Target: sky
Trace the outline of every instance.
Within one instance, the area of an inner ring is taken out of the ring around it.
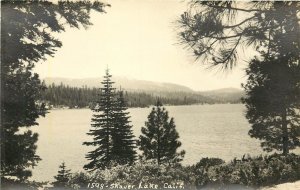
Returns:
[[[216,70],[209,70],[199,62],[195,62],[195,57],[179,43],[175,21],[180,17],[180,14],[187,10],[187,1],[165,0],[110,0],[111,7],[106,8],[107,13],[91,12],[91,22],[94,24],[86,30],[69,28],[63,33],[58,34],[57,37],[61,40],[63,45],[53,57],[49,57],[46,61],[41,64],[37,64],[35,71],[39,74],[42,79],[46,77],[85,78],[102,77],[107,67],[110,69],[112,75],[125,77],[133,79],[180,84],[199,91],[233,87],[234,88],[241,88],[241,83],[246,82],[245,69],[247,67],[246,58],[242,57],[234,69],[227,72],[219,72]]]

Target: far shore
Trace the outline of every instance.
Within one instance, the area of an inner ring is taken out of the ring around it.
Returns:
[[[228,105],[226,104],[234,105],[238,105],[243,103],[215,103],[211,104],[207,103],[200,103],[198,104],[188,104],[178,105],[164,104],[164,106],[169,106],[167,107],[174,106],[190,106],[207,105]],[[47,108],[48,111],[53,110],[72,110],[77,109],[75,110],[84,109],[91,109],[87,106],[88,107],[70,107],[72,108],[65,106],[60,106],[62,107],[57,107]],[[150,106],[140,107],[127,107],[130,108],[148,108],[153,106],[155,105],[148,105]]]

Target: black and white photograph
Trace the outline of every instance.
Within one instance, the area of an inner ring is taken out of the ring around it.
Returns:
[[[248,1],[156,0],[1,0],[1,114],[1,173],[0,190],[88,190],[92,189],[115,190],[151,190],[155,189],[176,190],[300,190],[300,1]]]

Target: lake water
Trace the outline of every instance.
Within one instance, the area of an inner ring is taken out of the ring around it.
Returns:
[[[259,145],[259,141],[248,136],[250,126],[245,117],[245,107],[240,104],[222,104],[220,105],[203,105],[181,106],[166,106],[170,117],[174,117],[176,126],[179,133],[182,144],[182,149],[186,150],[186,154],[184,159],[183,164],[193,164],[199,161],[203,157],[218,157],[228,161],[236,157],[240,157],[245,154],[258,155],[263,153]],[[38,119],[39,126],[32,127],[33,131],[39,134],[37,153],[42,159],[33,170],[33,175],[32,179],[39,181],[52,181],[58,170],[58,167],[64,160],[68,168],[74,172],[82,170],[83,165],[88,162],[85,158],[85,154],[94,148],[82,145],[82,142],[91,140],[90,136],[86,135],[90,128],[92,111],[88,109],[71,109],[67,110],[52,110],[43,118]],[[129,109],[134,133],[138,138],[141,128],[146,120],[152,108],[133,108]]]

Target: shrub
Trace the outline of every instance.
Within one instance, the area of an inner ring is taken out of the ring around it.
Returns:
[[[160,189],[167,185],[183,186],[189,189],[194,188],[195,190],[194,183],[195,185],[193,174],[190,167],[184,167],[180,165],[171,166],[165,165],[158,165],[154,160],[150,160],[148,161],[142,161],[138,162],[134,165],[119,165],[109,168],[111,169],[100,170],[93,172],[89,174],[85,173],[76,173],[71,176],[68,186],[69,186],[75,189],[87,189],[90,183],[94,182],[98,184],[95,185],[102,185],[102,183],[104,187],[111,187],[112,185],[123,186],[133,185],[138,188],[141,185],[147,185],[152,184],[157,185],[159,189]]]
[[[7,190],[14,190],[18,189],[27,190],[36,190],[40,188],[47,183],[45,182],[40,182],[25,180],[21,181],[17,179],[13,179],[2,177],[1,178],[1,184],[0,189]]]
[[[296,154],[291,154],[284,156],[277,154],[267,156],[249,157],[246,159],[234,160],[229,163],[225,164],[221,164],[214,166],[210,167],[207,173],[207,182],[201,185],[212,184],[217,183],[221,185],[233,184],[237,184],[244,185],[248,187],[256,187],[272,185],[288,182],[292,182],[300,179],[300,156],[294,155]]]
[[[134,185],[138,188],[140,183],[144,184],[156,184],[160,189],[166,185],[177,185],[178,190],[183,183],[185,189],[251,189],[251,187],[259,187],[300,180],[300,155],[291,154],[284,156],[277,154],[272,154],[274,155],[251,157],[244,157],[240,160],[234,159],[230,162],[226,164],[223,160],[216,158],[203,158],[196,164],[191,166],[171,165],[158,165],[155,160],[139,161],[135,165],[127,166],[116,165],[104,170],[100,170],[90,173],[74,173],[69,179],[67,186],[73,189],[85,189],[94,182],[100,185],[103,184],[104,190],[107,184],[109,186],[113,184],[123,186]]]
[[[193,167],[193,173],[194,173],[196,177],[195,182],[195,186],[197,187],[201,187],[214,182],[215,178],[213,174],[214,172],[212,168],[215,166],[220,165],[225,163],[226,162],[221,159],[217,158],[203,158],[194,166]]]

